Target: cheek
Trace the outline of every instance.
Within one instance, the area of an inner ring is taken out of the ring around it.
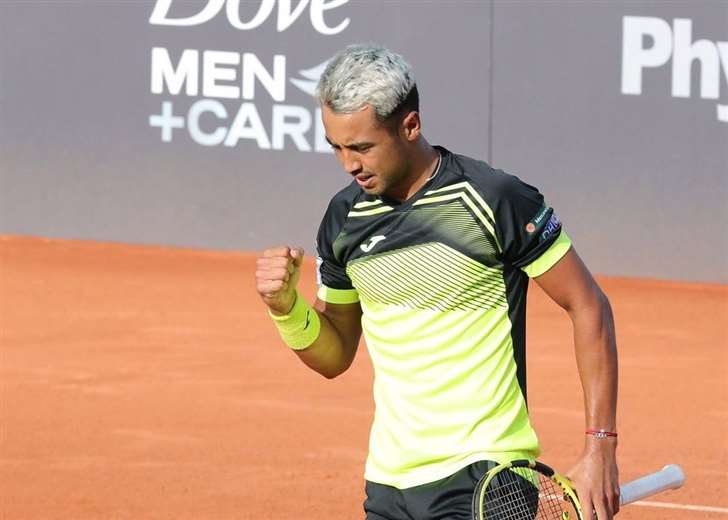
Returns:
[[[363,171],[368,173],[379,174],[382,172],[382,167],[381,162],[377,154],[367,153],[369,154],[363,154],[359,156],[359,160],[361,164]]]
[[[364,164],[366,169],[383,177],[390,177],[396,174],[400,169],[400,157],[396,149],[389,147],[378,150],[376,154],[369,154],[364,160]]]
[[[386,169],[383,169],[382,166],[381,161],[374,157],[366,157],[362,159],[364,170],[371,173],[378,174],[386,173]]]

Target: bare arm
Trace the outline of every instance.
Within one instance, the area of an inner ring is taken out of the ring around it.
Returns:
[[[556,265],[534,280],[550,297],[569,314],[573,327],[575,354],[584,395],[586,429],[616,431],[616,415],[618,376],[618,365],[613,316],[609,302],[573,248]],[[570,477],[575,481],[578,493],[584,509],[584,518],[591,518],[594,510],[600,520],[610,520],[619,508],[619,495],[618,472],[616,460],[616,438],[601,439],[587,434],[583,453],[570,473]]]
[[[355,357],[361,333],[361,308],[359,304],[332,304],[316,299],[314,307],[319,314],[321,321],[321,332],[318,339],[308,348],[296,352],[301,360],[308,366],[325,377],[330,378],[336,377],[348,369]]]
[[[317,338],[306,348],[294,351],[305,364],[325,377],[334,378],[348,369],[354,359],[361,334],[361,308],[359,304],[331,304],[317,299],[312,311],[318,314],[320,322],[320,331]],[[286,315],[291,311],[297,298],[303,298],[296,291],[303,259],[303,250],[284,246],[266,250],[257,260],[256,282],[258,291],[263,301],[274,315]]]

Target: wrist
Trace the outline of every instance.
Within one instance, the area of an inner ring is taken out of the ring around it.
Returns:
[[[268,306],[268,312],[271,317],[278,317],[285,316],[290,314],[298,299],[298,292],[294,291],[293,297],[292,297],[290,302],[279,306]]]
[[[588,454],[600,454],[600,456],[611,453],[615,453],[618,445],[618,441],[616,437],[598,438],[592,435],[585,435],[584,451]]]
[[[320,333],[320,319],[317,312],[296,292],[294,296],[293,304],[288,313],[284,314],[277,314],[271,309],[269,309],[269,315],[273,320],[283,341],[293,350],[303,350],[307,348],[317,340]]]
[[[585,430],[585,435],[593,437],[597,439],[607,439],[612,438],[617,439],[618,435],[613,429],[609,430],[601,428],[599,429],[589,428]]]

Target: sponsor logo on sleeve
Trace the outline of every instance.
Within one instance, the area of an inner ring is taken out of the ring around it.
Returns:
[[[544,241],[548,239],[551,235],[558,231],[561,227],[561,222],[556,214],[552,214],[551,218],[549,220],[546,224],[539,237],[539,241]]]
[[[539,211],[535,217],[526,225],[525,230],[530,234],[534,233],[543,221],[546,216],[551,208],[545,205],[539,210]]]

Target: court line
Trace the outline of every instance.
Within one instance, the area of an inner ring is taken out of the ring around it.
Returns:
[[[677,509],[705,512],[710,512],[728,514],[728,508],[707,506],[671,503],[663,502],[642,501],[638,501],[628,505],[631,506],[656,507],[660,508]]]

